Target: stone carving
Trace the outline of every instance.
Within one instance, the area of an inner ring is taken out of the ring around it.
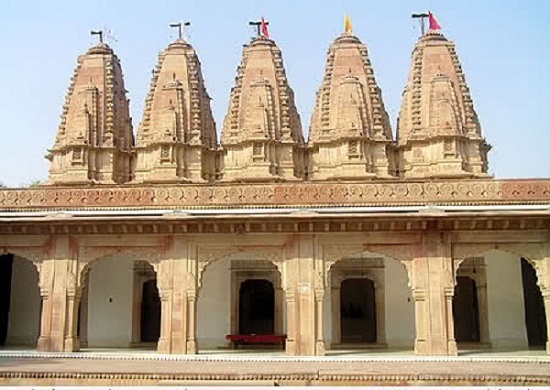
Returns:
[[[488,167],[487,154],[491,148],[482,137],[480,126],[458,57],[453,43],[447,40],[440,32],[430,30],[420,38],[413,51],[411,68],[408,81],[404,91],[397,129],[399,150],[399,174],[403,178],[450,177],[482,177],[487,176]]]
[[[133,136],[129,112],[129,105],[126,95],[120,63],[117,57],[109,46],[103,43],[99,43],[88,50],[85,55],[80,56],[68,90],[55,143],[46,158],[51,161],[48,184],[72,185],[98,183],[105,184],[121,184],[130,180],[130,159]],[[62,191],[61,196],[70,194]],[[66,197],[62,202],[69,202]]]
[[[294,94],[289,85],[284,68],[281,53],[273,40],[260,36],[252,40],[243,50],[242,60],[237,72],[236,83],[231,93],[228,111],[224,121],[221,141],[223,157],[223,181],[254,181],[295,180],[304,176],[304,155],[305,147],[300,120],[294,101]]]
[[[341,204],[352,205],[374,205],[381,206],[449,203],[454,204],[513,204],[519,202],[530,204],[545,203],[550,201],[550,179],[528,180],[486,180],[481,179],[472,181],[446,180],[428,182],[360,183],[310,183],[236,184],[213,187],[207,191],[204,187],[189,185],[178,187],[153,187],[143,186],[121,187],[116,189],[99,187],[19,189],[0,189],[0,207],[6,210],[23,210],[31,208],[51,209],[102,207],[203,207],[219,206],[239,204],[243,205],[296,206],[300,207]],[[157,196],[161,192],[165,196]]]
[[[199,61],[196,53],[192,46],[182,39],[178,39],[159,54],[158,63],[153,72],[149,93],[145,102],[143,118],[137,132],[137,144],[135,149],[137,154],[137,163],[134,181],[141,182],[167,182],[171,183],[213,181],[216,175],[215,152],[217,141],[215,125],[210,106],[210,97],[206,91]]]
[[[385,178],[395,174],[394,148],[389,118],[383,104],[381,91],[376,82],[366,47],[358,38],[348,33],[344,33],[331,44],[328,52],[323,81],[318,91],[309,134],[309,151],[308,178],[314,180],[325,180],[329,178]]]
[[[132,256],[137,261],[143,261],[149,263],[158,273],[158,264],[161,259],[161,247],[152,246],[130,246],[126,247],[114,246],[80,246],[78,254],[79,265],[78,278],[78,285],[81,286],[85,275],[87,273],[91,263],[106,257],[119,254],[124,254]]]
[[[251,246],[221,245],[219,246],[199,246],[198,253],[198,268],[197,272],[198,278],[198,288],[202,287],[202,278],[205,269],[210,263],[230,256],[237,253],[244,253],[262,258],[274,264],[280,272],[282,282],[281,285],[283,289],[287,289],[284,282],[284,265],[283,250],[281,247],[273,246],[259,246],[261,247]]]

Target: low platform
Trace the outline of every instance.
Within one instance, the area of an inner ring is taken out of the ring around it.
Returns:
[[[0,385],[97,385],[101,386],[230,384],[285,385],[291,386],[300,385],[483,385],[550,385],[550,356],[536,351],[525,351],[524,355],[500,354],[476,354],[454,357],[423,357],[411,355],[369,354],[355,353],[318,357],[303,357],[289,356],[271,351],[234,351],[228,352],[210,351],[196,355],[163,355],[145,351],[129,351],[101,350],[72,353],[39,353],[35,351],[12,351],[2,350],[0,354]]]

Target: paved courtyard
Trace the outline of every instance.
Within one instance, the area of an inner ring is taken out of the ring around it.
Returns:
[[[279,352],[243,351],[220,352],[212,351],[197,355],[159,355],[151,351],[127,351],[97,350],[71,354],[57,353],[42,353],[20,350],[11,351],[3,350],[0,354],[0,384],[68,385],[83,384],[108,385],[219,384],[240,383],[266,385],[332,385],[336,384],[359,385],[374,385],[378,384],[395,385],[461,384],[512,385],[550,385],[550,357],[542,351],[536,351],[465,354],[457,357],[422,357],[395,352],[379,353],[343,353],[338,356],[312,357],[288,357]]]

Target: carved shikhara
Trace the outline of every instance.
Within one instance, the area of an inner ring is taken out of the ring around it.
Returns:
[[[550,179],[526,180],[477,180],[406,181],[396,182],[353,183],[308,183],[234,184],[204,186],[196,185],[105,187],[47,187],[27,189],[0,189],[0,207],[5,210],[44,209],[72,209],[98,207],[106,208],[205,207],[245,205],[271,207],[295,207],[343,205],[350,206],[365,205],[390,206],[394,205],[463,204],[550,204]]]

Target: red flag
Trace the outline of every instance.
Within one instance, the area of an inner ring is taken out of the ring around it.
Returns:
[[[265,22],[263,15],[261,18],[261,26],[260,24],[261,30],[261,35],[266,38],[269,38],[269,35],[266,23]]]
[[[431,12],[428,12],[429,28],[431,30],[440,30],[441,28],[439,24]]]

